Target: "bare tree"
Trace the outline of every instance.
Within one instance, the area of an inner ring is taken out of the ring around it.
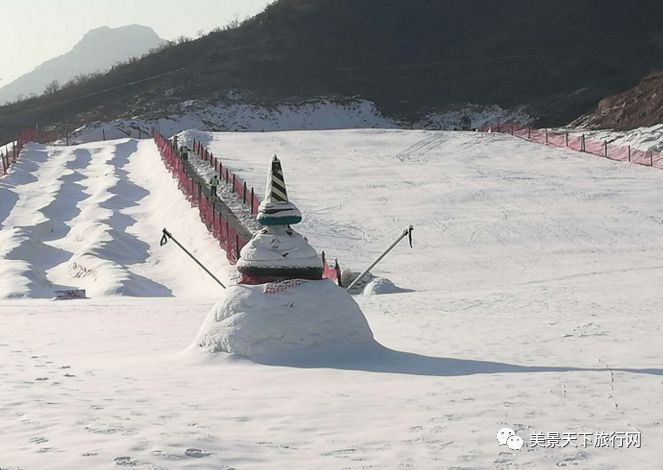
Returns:
[[[47,84],[44,90],[44,94],[49,95],[53,94],[59,90],[60,89],[60,85],[58,81],[54,80]]]

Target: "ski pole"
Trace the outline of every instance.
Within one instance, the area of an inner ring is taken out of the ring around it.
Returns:
[[[411,225],[404,229],[399,237],[384,251],[382,253],[375,261],[356,278],[352,282],[347,288],[346,290],[349,290],[356,284],[376,265],[401,241],[404,237],[408,236],[409,244],[412,248],[412,236],[413,226]]]
[[[160,242],[160,246],[164,246],[169,239],[173,240],[177,245],[180,248],[191,258],[225,290],[226,286],[216,277],[197,259],[185,248],[178,242],[165,227],[162,231],[163,235]]]

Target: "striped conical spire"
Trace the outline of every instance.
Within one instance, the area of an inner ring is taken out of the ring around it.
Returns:
[[[301,221],[301,213],[295,205],[288,200],[287,192],[281,163],[275,154],[272,159],[270,171],[268,175],[265,192],[265,198],[258,208],[257,221],[263,225],[286,225],[295,224]]]
[[[271,176],[267,180],[267,184],[265,193],[273,202],[280,203],[288,202],[288,198],[281,163],[275,154],[271,162]]]

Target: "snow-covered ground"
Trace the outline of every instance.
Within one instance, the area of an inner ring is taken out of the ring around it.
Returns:
[[[190,100],[172,107],[166,116],[156,119],[121,119],[110,122],[98,122],[90,123],[72,132],[69,138],[70,144],[101,140],[104,135],[106,139],[117,139],[127,137],[145,137],[155,127],[164,135],[169,136],[190,129],[213,131],[261,131],[294,130],[318,130],[364,128],[455,129],[461,127],[460,123],[463,116],[470,117],[472,127],[479,128],[493,123],[510,122],[526,124],[532,120],[523,106],[507,109],[494,105],[478,105],[470,104],[445,112],[432,112],[413,123],[406,123],[383,115],[373,102],[357,98],[335,99],[321,98],[303,102],[287,103],[269,107],[245,103],[239,96],[231,96],[226,99],[213,103]]]
[[[400,468],[443,469],[534,468],[649,469],[663,466],[658,444],[663,438],[663,391],[661,357],[663,246],[663,171],[614,162],[496,134],[377,130],[197,134],[223,162],[254,186],[261,189],[271,154],[280,155],[290,198],[303,210],[305,220],[296,228],[346,267],[361,269],[410,223],[415,226],[413,250],[402,243],[373,271],[412,293],[356,296],[376,340],[388,349],[379,354],[323,363],[267,365],[231,357],[186,351],[220,292],[170,245],[158,247],[159,229],[168,225],[226,280],[232,271],[161,165],[153,143],[124,140],[69,148],[32,146],[9,176],[0,179],[0,279],[4,286],[26,285],[21,292],[31,295],[28,273],[43,273],[48,282],[75,284],[54,263],[82,252],[89,259],[106,259],[171,291],[177,298],[96,297],[64,303],[30,299],[0,301],[0,419],[2,426],[0,468],[211,468],[262,469],[285,468]],[[529,436],[533,433],[641,432],[641,448],[605,448],[579,439],[563,447],[530,447]],[[497,444],[496,431],[508,426],[526,441],[519,452]],[[98,275],[114,286],[115,269]],[[121,239],[123,250],[99,249]],[[33,249],[20,249],[22,240],[34,240]],[[123,293],[103,288],[98,294]]]
[[[84,288],[91,297],[119,295],[144,296],[198,296],[201,289],[219,292],[215,283],[188,262],[186,256],[172,246],[158,247],[162,228],[166,226],[195,252],[203,251],[210,257],[203,260],[228,279],[235,274],[218,253],[218,245],[208,234],[195,212],[180,194],[176,184],[161,162],[152,141],[124,140],[91,143],[72,147],[49,147],[29,143],[8,175],[0,179],[0,298],[17,297],[53,297],[56,289]]]
[[[570,129],[569,131],[578,135],[583,134],[588,138],[600,141],[606,141],[610,144],[625,146],[632,146],[633,148],[645,151],[652,151],[663,152],[663,124],[659,124],[654,126],[637,128],[626,131],[618,131],[609,129],[603,130]]]

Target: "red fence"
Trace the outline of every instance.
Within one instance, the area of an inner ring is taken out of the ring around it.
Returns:
[[[194,140],[193,145],[193,152],[197,154],[201,159],[213,167],[220,180],[225,181],[228,186],[242,199],[243,204],[249,208],[251,214],[257,214],[260,201],[253,187],[248,187],[247,183],[225,166],[220,159],[214,157],[212,153],[207,150],[201,143]]]
[[[221,215],[215,204],[210,198],[205,184],[187,173],[186,165],[172,147],[170,142],[159,134],[155,133],[154,138],[164,163],[174,177],[178,182],[178,187],[185,195],[193,207],[197,207],[202,221],[224,250],[229,261],[233,264],[237,262],[241,248],[248,242],[247,236],[240,235],[236,226],[237,222],[228,220]]]
[[[13,163],[15,163],[19,157],[21,151],[26,144],[31,141],[38,141],[38,135],[36,129],[25,129],[19,133],[17,140],[13,142],[12,149],[0,153],[0,176],[6,174]]]
[[[663,153],[634,149],[630,145],[624,146],[587,138],[583,135],[577,135],[551,131],[547,129],[534,129],[506,123],[482,129],[481,131],[506,133],[526,140],[556,147],[566,148],[618,161],[623,161],[663,169]]]
[[[201,188],[206,184],[197,182],[186,173],[185,165],[179,157],[169,141],[159,134],[155,132],[154,137],[164,162],[179,183],[180,188],[191,202],[193,207],[198,206],[201,219],[226,252],[228,258],[232,264],[236,263],[241,249],[248,241],[242,237],[234,230],[231,224],[218,213],[209,198]],[[251,214],[257,214],[260,201],[253,187],[249,188],[246,182],[231,171],[199,142],[193,141],[193,151],[203,160],[213,167],[220,180],[225,182],[250,210]],[[332,280],[341,286],[341,271],[337,260],[333,268],[328,265],[323,251],[323,277]]]

